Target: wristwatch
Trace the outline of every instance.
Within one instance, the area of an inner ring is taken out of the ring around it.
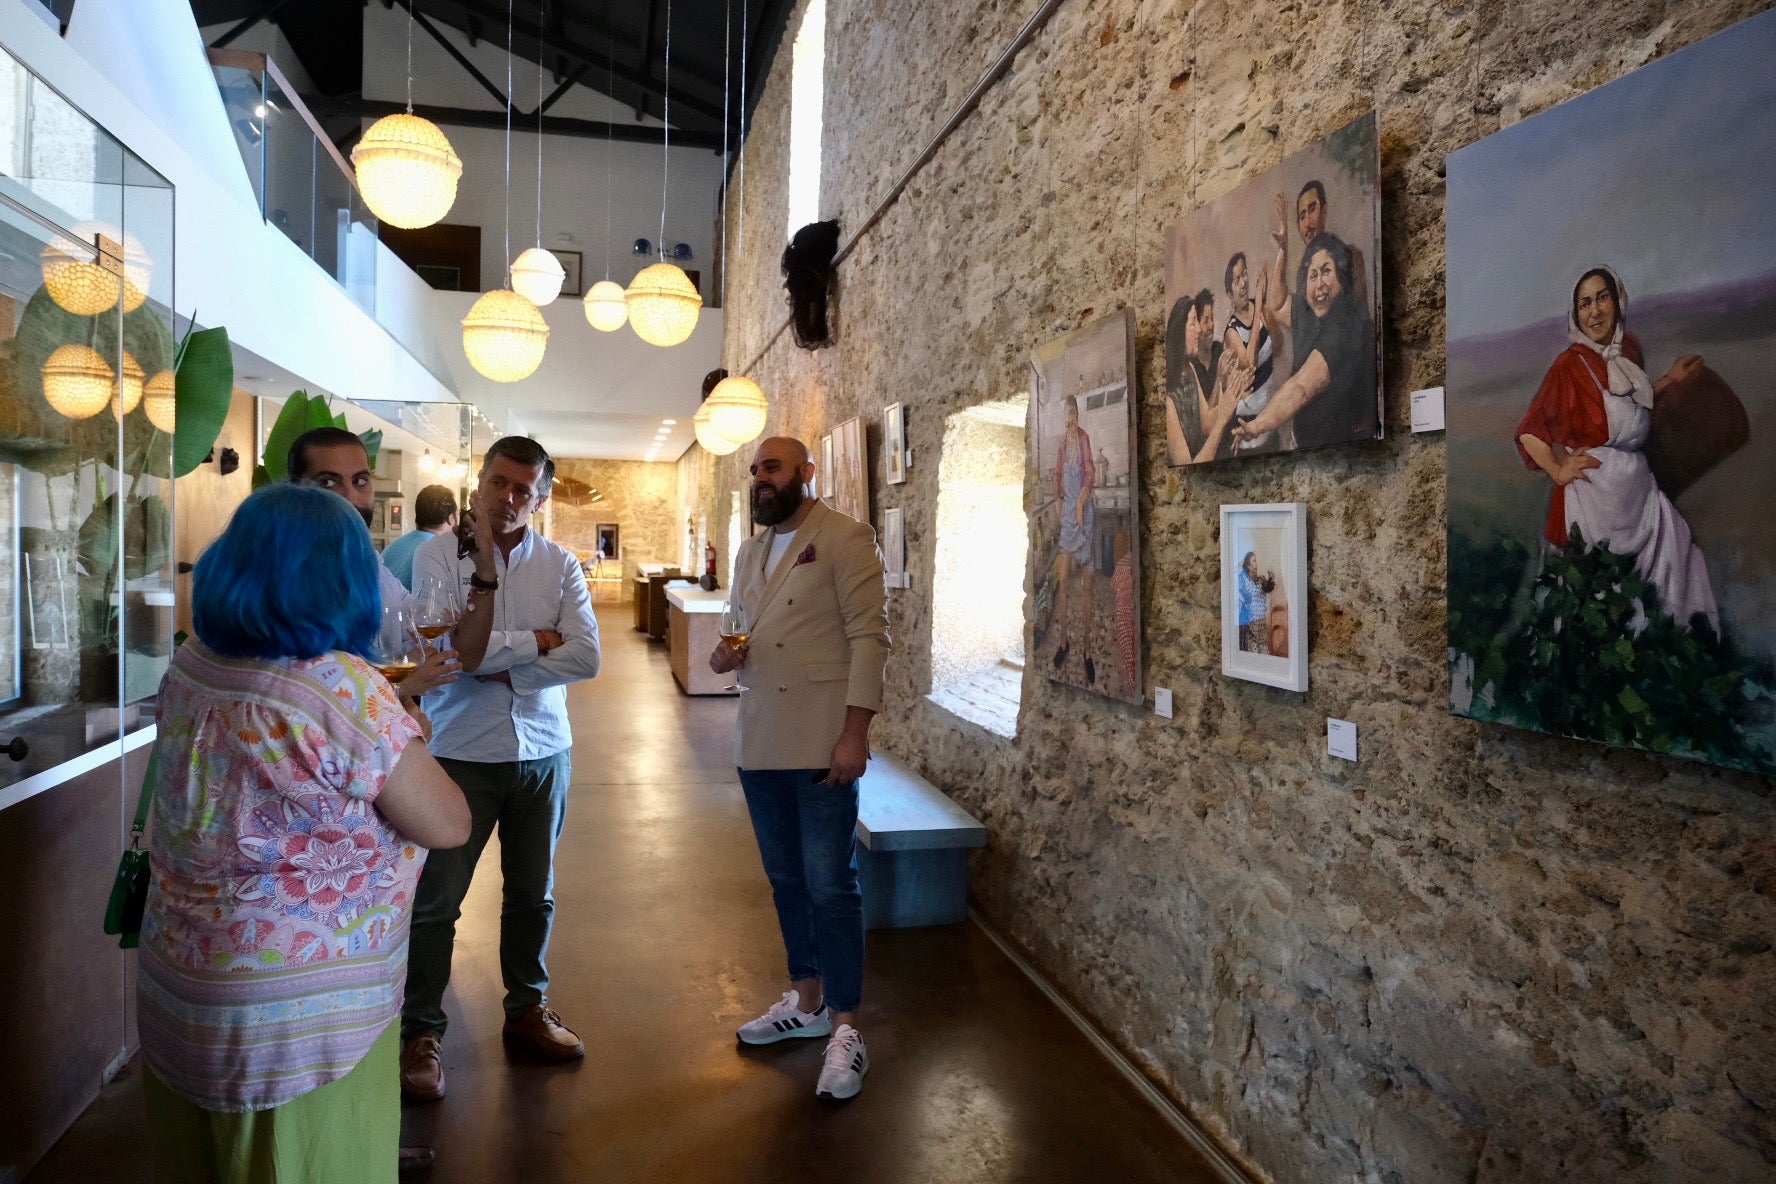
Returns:
[[[499,581],[497,576],[491,580],[484,580],[478,574],[472,572],[469,578],[469,584],[472,589],[486,591],[496,591],[499,586]]]

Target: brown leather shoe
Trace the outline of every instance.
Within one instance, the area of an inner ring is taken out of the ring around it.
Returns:
[[[441,1062],[441,1034],[430,1031],[405,1042],[402,1050],[400,1080],[402,1093],[405,1098],[418,1101],[435,1101],[445,1096],[445,1080]]]
[[[502,1033],[504,1041],[524,1048],[550,1061],[567,1061],[584,1057],[584,1044],[576,1034],[563,1025],[558,1014],[546,1006],[538,1005],[506,1021]]]

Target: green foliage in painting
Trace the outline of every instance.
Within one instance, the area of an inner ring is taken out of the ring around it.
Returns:
[[[1684,624],[1666,615],[1655,589],[1636,572],[1633,557],[1587,544],[1576,527],[1566,547],[1536,555],[1525,542],[1501,535],[1484,544],[1459,531],[1450,537],[1449,641],[1454,675],[1462,677],[1466,661],[1472,663],[1473,715],[1585,739],[1695,757],[1760,772],[1776,774],[1776,757],[1749,738],[1776,722],[1776,674],[1714,631],[1701,613]]]

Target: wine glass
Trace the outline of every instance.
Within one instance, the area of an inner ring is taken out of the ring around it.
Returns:
[[[415,630],[427,641],[435,641],[459,621],[459,613],[449,586],[437,577],[428,577],[419,581],[414,590],[413,619]]]
[[[743,654],[751,633],[750,615],[736,593],[732,595],[723,605],[719,627],[721,639]],[[739,683],[736,672],[734,684],[722,689],[734,692],[745,691],[746,687]]]
[[[373,664],[391,684],[397,685],[416,669],[425,652],[425,644],[410,612],[405,608],[390,606],[384,609],[382,621],[371,649],[370,657]]]

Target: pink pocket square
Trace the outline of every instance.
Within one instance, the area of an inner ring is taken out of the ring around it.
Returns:
[[[798,555],[792,567],[798,567],[802,565],[814,562],[817,556],[816,548],[811,542]]]

